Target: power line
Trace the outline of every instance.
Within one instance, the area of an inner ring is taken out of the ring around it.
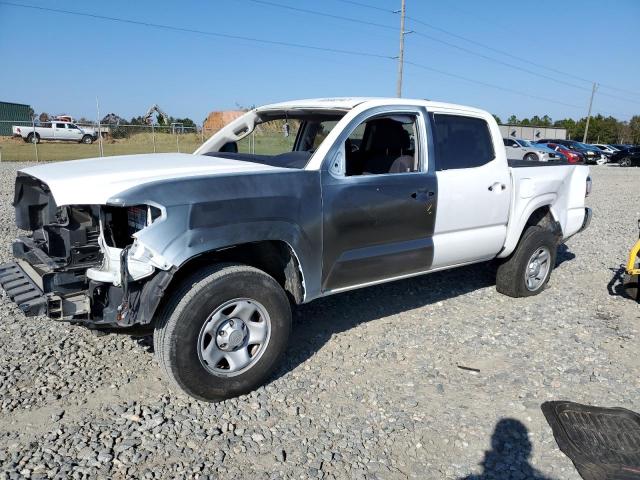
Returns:
[[[535,62],[523,57],[515,55],[500,49],[495,48],[480,42],[455,33],[408,15],[406,18],[416,23],[472,44],[500,54],[529,64],[544,69],[591,84],[593,81],[580,76]],[[600,83],[599,86],[608,88],[633,95],[640,95],[638,92],[634,92],[603,84]],[[616,99],[620,97],[612,97]]]
[[[381,11],[387,13],[396,13],[392,10],[391,10],[356,1],[352,0],[334,0],[342,3],[354,5],[373,10]]]
[[[541,64],[528,59],[491,46],[455,33],[432,24],[412,16],[407,15],[406,18],[414,22],[453,37],[494,52],[528,64],[554,72],[589,84],[593,84],[593,81],[577,75],[552,67]],[[335,0],[339,2],[358,6],[387,13],[394,14],[399,12],[387,9],[352,0]],[[620,92],[636,96],[640,96],[640,92],[636,92],[605,84],[599,83],[599,86]],[[628,100],[611,94],[601,92],[599,94],[626,101]],[[591,89],[580,87],[587,90]]]
[[[418,31],[411,31],[416,35],[458,50],[513,69],[567,86],[589,92],[590,88],[582,86],[519,66],[505,61],[461,46]],[[253,3],[308,14],[346,21],[395,31],[396,27],[384,24],[362,20],[355,18],[287,5],[267,0],[246,0]],[[423,21],[407,15],[406,18],[418,23],[468,42],[476,44],[482,47],[526,62],[542,68],[546,68],[562,74],[563,72],[526,60],[503,51],[474,41]],[[337,0],[341,2],[382,11],[388,13],[399,13],[350,0]],[[632,99],[628,99],[601,92],[601,94],[616,99],[638,103],[640,102]],[[580,80],[591,83],[591,81],[569,74],[571,76]]]
[[[325,47],[297,43],[263,39],[222,33],[175,26],[134,20],[118,17],[114,17],[75,11],[52,8],[4,1],[0,1],[0,4],[16,7],[56,13],[117,22],[147,27],[216,37],[237,40],[249,41],[250,42],[320,51],[358,56],[388,59],[394,59],[393,56],[379,54],[375,53]]]
[[[257,4],[304,13],[309,14],[347,21],[360,24],[396,31],[398,29],[392,26],[358,19],[356,18],[330,14],[324,12],[291,6],[270,1],[264,0],[246,0],[248,1]],[[347,0],[342,0],[348,3],[353,3]]]
[[[430,71],[454,78],[481,85],[487,87],[520,95],[535,99],[544,101],[577,109],[581,109],[584,107],[566,103],[548,98],[535,95],[509,88],[474,79],[461,75],[452,73],[432,67],[409,61],[405,61],[406,64],[411,66]]]
[[[395,61],[396,57],[369,52],[330,48],[311,45],[279,41],[242,36],[175,26],[171,25],[140,21],[123,18],[38,6],[11,2],[0,0],[0,4],[21,8],[50,12],[123,23],[134,25],[208,36],[272,45],[289,47],[373,58],[379,58]],[[582,107],[531,94],[473,79],[467,77],[406,60],[406,64],[419,68],[488,87],[517,94],[544,101],[579,109]]]

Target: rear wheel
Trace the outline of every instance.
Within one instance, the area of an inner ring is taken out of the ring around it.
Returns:
[[[545,288],[555,264],[557,250],[556,237],[552,232],[539,226],[530,226],[524,232],[516,249],[509,257],[500,264],[497,271],[496,288],[499,292],[512,297],[523,297],[537,295]]]
[[[619,165],[622,167],[630,167],[631,165],[631,160],[629,157],[625,157],[619,161]]]
[[[528,153],[524,156],[524,160],[529,161],[538,161],[538,156],[534,153]]]
[[[27,142],[32,143],[36,143],[36,144],[40,142],[40,138],[38,134],[30,133],[27,137]]]
[[[201,270],[185,281],[163,310],[157,322],[154,337],[154,346],[158,360],[172,383],[187,394],[204,401],[218,401],[250,392],[267,381],[278,363],[286,348],[291,327],[291,312],[288,298],[278,283],[269,275],[255,268],[243,265],[223,264]]]

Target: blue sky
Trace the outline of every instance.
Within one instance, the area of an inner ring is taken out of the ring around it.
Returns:
[[[37,112],[62,113],[95,118],[95,97],[99,96],[102,115],[111,111],[128,118],[143,113],[155,102],[173,117],[191,117],[199,124],[208,112],[296,98],[334,96],[395,96],[397,64],[394,59],[359,56],[273,45],[16,7],[0,2],[0,100],[31,104]],[[512,113],[520,117],[549,114],[553,119],[586,116],[591,86],[585,79],[602,83],[594,100],[594,111],[624,119],[640,112],[640,64],[638,55],[640,0],[551,0],[521,1],[407,0],[407,15],[430,25],[407,21],[407,28],[418,32],[406,36],[406,60],[445,72],[449,75],[406,64],[403,96],[455,102],[484,108],[506,119]],[[399,17],[390,11],[399,8],[400,0],[357,0],[380,10],[338,0],[307,1],[269,0],[276,3],[389,26],[385,28],[284,9],[247,0],[175,1],[149,0],[94,2],[78,1],[11,0],[16,3],[88,13],[197,30],[333,49],[351,50],[392,57],[398,54]],[[565,72],[581,79],[557,73],[542,66]]]

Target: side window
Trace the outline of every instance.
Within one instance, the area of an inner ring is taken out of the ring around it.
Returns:
[[[395,115],[383,115],[370,118],[356,127],[345,142],[345,168],[347,176],[406,173],[415,172],[419,170],[418,153],[416,146],[418,137],[417,116],[412,114],[399,114]]]
[[[65,124],[63,123],[56,123],[56,128],[60,129],[64,129],[65,128]]]
[[[443,114],[432,114],[431,116],[434,132],[434,138],[436,157],[436,166],[437,170],[457,169],[479,167],[489,162],[495,158],[492,140],[488,124],[484,120],[477,118]]]
[[[505,146],[510,147],[516,147],[517,145],[517,144],[514,140],[508,139],[503,139],[503,142]]]

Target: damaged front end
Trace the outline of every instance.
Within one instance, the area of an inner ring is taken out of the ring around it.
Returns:
[[[32,176],[19,174],[16,183],[14,203],[17,227],[33,233],[18,238],[13,245],[15,261],[0,265],[0,285],[27,316],[46,315],[53,319],[82,323],[95,328],[117,328],[149,324],[172,275],[171,266],[157,253],[137,239],[137,233],[163,220],[166,214],[162,206],[153,205],[116,206],[108,205],[70,205],[58,206],[47,185]]]

